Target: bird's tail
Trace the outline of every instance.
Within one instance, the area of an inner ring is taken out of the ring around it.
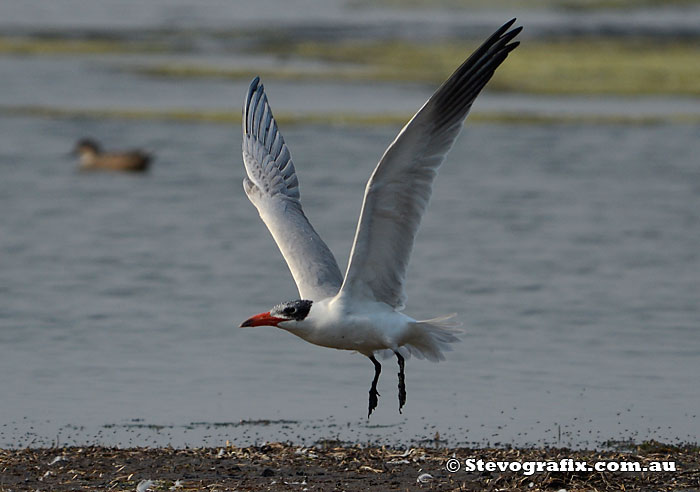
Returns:
[[[398,352],[405,357],[412,355],[420,359],[424,358],[434,362],[446,359],[443,352],[451,350],[450,344],[460,341],[457,336],[463,331],[458,329],[462,325],[455,320],[456,314],[452,314],[422,321],[417,321],[411,324],[406,337],[400,347]]]

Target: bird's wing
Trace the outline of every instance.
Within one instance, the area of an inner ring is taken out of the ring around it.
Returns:
[[[431,97],[401,131],[385,152],[367,184],[362,209],[346,274],[340,294],[346,297],[381,301],[397,309],[402,309],[405,301],[404,280],[410,255],[421,218],[428,204],[434,179],[440,166],[458,135],[474,100],[507,56],[520,43],[511,41],[521,31],[521,27],[510,30],[515,18],[499,29],[474,52]]]
[[[243,182],[246,195],[255,206],[278,246],[293,276],[302,299],[317,300],[336,295],[342,283],[342,276],[334,256],[306,218],[301,206],[298,181],[289,151],[273,117],[263,86],[256,77],[250,85],[243,109],[242,121],[243,133],[242,153],[247,176]]]

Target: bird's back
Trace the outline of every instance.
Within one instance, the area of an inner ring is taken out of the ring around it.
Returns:
[[[142,172],[147,171],[152,159],[150,155],[141,151],[134,151],[122,153],[104,153],[98,154],[94,157],[92,165],[87,167],[90,168],[118,171],[137,172]]]

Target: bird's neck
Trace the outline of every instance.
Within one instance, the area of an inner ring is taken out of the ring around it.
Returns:
[[[83,151],[80,155],[79,159],[81,167],[86,168],[93,167],[96,163],[97,153],[93,151]]]
[[[314,324],[306,320],[299,322],[280,323],[278,327],[303,339],[312,343],[314,343],[310,341],[313,339],[317,329]]]

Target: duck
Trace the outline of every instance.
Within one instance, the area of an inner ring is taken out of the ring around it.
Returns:
[[[138,149],[130,150],[122,152],[103,152],[101,146],[95,139],[89,138],[82,138],[76,144],[73,150],[73,155],[77,155],[79,159],[79,169],[82,171],[102,170],[107,171],[117,171],[139,173],[146,172],[153,158],[152,154]]]

